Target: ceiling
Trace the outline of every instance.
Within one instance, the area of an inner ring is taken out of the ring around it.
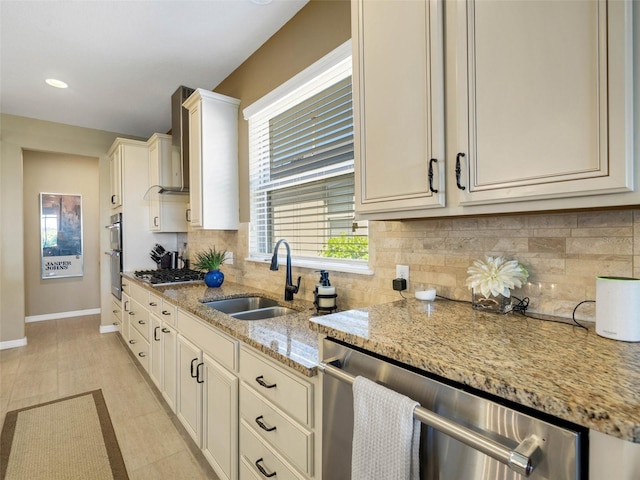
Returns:
[[[170,95],[181,85],[212,90],[287,22],[309,0],[276,0],[264,5],[258,0],[205,0],[195,1],[173,0],[84,0],[80,1],[60,0],[35,1],[27,0],[0,0],[0,111],[4,113],[148,138],[153,132],[165,133],[171,129]],[[69,89],[58,89],[45,84],[45,78],[55,78],[68,83]]]

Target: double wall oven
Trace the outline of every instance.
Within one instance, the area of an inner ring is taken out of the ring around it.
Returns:
[[[110,233],[110,250],[104,253],[110,257],[110,272],[111,292],[117,299],[121,300],[122,296],[122,279],[121,275],[123,268],[122,232],[122,213],[118,213],[110,216],[110,224],[106,226]]]

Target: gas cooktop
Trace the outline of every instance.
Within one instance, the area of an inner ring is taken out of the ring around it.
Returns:
[[[171,284],[186,283],[194,283],[202,281],[204,277],[204,273],[202,272],[188,269],[159,269],[157,270],[147,270],[135,271],[134,274],[137,278],[154,286],[162,286]]]

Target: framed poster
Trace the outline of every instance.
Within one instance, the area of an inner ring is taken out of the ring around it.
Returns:
[[[41,250],[41,273],[43,279],[66,277],[83,276],[83,252],[82,211],[82,200],[81,195],[75,195],[44,193],[40,193]]]

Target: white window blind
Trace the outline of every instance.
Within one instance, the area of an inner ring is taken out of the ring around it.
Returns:
[[[368,257],[367,223],[354,221],[354,178],[353,119],[351,73],[351,54],[330,62],[322,62],[322,71],[287,93],[262,104],[262,110],[252,113],[253,106],[247,108],[244,113],[252,112],[249,117],[251,224],[250,233],[250,256],[259,258],[270,256],[277,240],[283,238],[287,240],[295,257],[309,260],[334,259],[343,262],[366,262]]]

